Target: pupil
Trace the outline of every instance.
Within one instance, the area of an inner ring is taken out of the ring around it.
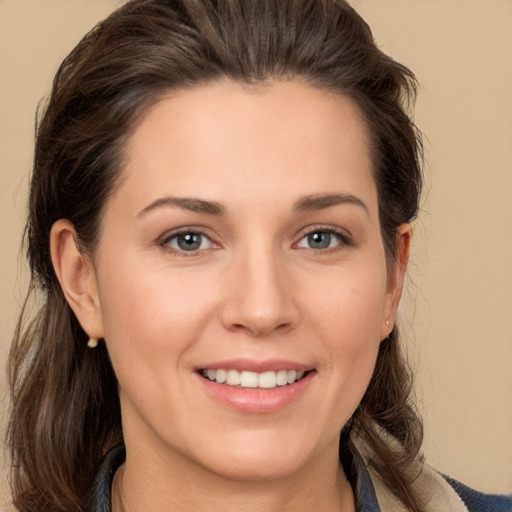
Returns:
[[[187,233],[189,234],[180,235],[177,240],[179,246],[182,250],[189,251],[199,249],[201,242],[201,235],[194,233]]]
[[[321,232],[311,233],[309,236],[308,235],[310,247],[320,249],[327,248],[330,246],[331,236],[329,233]]]

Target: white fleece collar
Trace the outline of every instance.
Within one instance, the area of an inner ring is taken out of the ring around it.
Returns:
[[[423,464],[418,460],[415,464],[419,472],[417,477],[412,486],[416,492],[424,500],[426,512],[469,512],[463,501],[442,475],[427,465]],[[366,443],[354,435],[353,441],[355,446],[362,458],[372,481],[378,503],[380,508],[380,512],[408,512],[406,508],[400,501],[383,483],[371,464],[372,454]],[[397,443],[394,439],[391,443]]]

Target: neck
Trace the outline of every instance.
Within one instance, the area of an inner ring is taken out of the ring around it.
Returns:
[[[355,512],[355,507],[352,489],[338,461],[336,446],[335,456],[313,462],[293,475],[270,481],[248,480],[239,481],[213,474],[204,468],[189,468],[190,463],[174,464],[164,467],[155,463],[147,464],[136,457],[131,458],[128,451],[126,463],[117,471],[114,479],[112,493],[112,512],[172,511],[181,512],[193,510],[197,512],[220,510],[228,512],[304,512],[314,510],[318,512]]]

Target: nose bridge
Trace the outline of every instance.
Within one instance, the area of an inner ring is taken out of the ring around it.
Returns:
[[[292,328],[298,321],[298,312],[295,306],[292,294],[292,276],[284,261],[285,257],[272,244],[268,243],[253,243],[234,255],[234,260],[227,271],[226,286],[222,311],[222,319],[225,327],[231,330],[244,330],[254,336],[265,336],[277,329]]]

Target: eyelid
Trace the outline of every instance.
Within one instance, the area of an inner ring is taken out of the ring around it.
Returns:
[[[166,250],[172,251],[173,253],[186,256],[191,256],[195,255],[208,249],[199,249],[194,251],[190,251],[187,255],[187,251],[177,249],[168,245],[170,240],[180,235],[187,234],[195,234],[200,235],[208,239],[214,248],[218,247],[219,243],[215,241],[213,236],[210,234],[210,230],[204,227],[198,226],[182,226],[168,231],[157,239],[157,244]]]
[[[206,237],[215,249],[221,246],[211,234],[211,230],[202,226],[196,226],[192,225],[179,227],[166,232],[157,239],[157,244],[163,248],[177,254],[187,256],[193,256],[208,249],[200,249],[188,252],[168,246],[168,244],[171,239],[182,234],[197,234]],[[295,237],[297,241],[292,246],[297,247],[298,243],[304,238],[309,235],[316,232],[323,232],[333,234],[340,239],[340,244],[334,247],[322,249],[311,249],[317,252],[327,252],[331,250],[335,250],[340,246],[353,245],[352,236],[347,230],[337,226],[321,224],[315,224],[302,229]]]
[[[299,242],[307,236],[313,233],[318,232],[330,233],[333,234],[339,238],[342,246],[353,245],[352,235],[345,229],[336,226],[321,224],[315,224],[302,229],[297,236],[298,240],[294,244],[294,246],[297,246]],[[332,246],[332,248],[320,249],[315,249],[316,252],[324,252],[337,248]]]

